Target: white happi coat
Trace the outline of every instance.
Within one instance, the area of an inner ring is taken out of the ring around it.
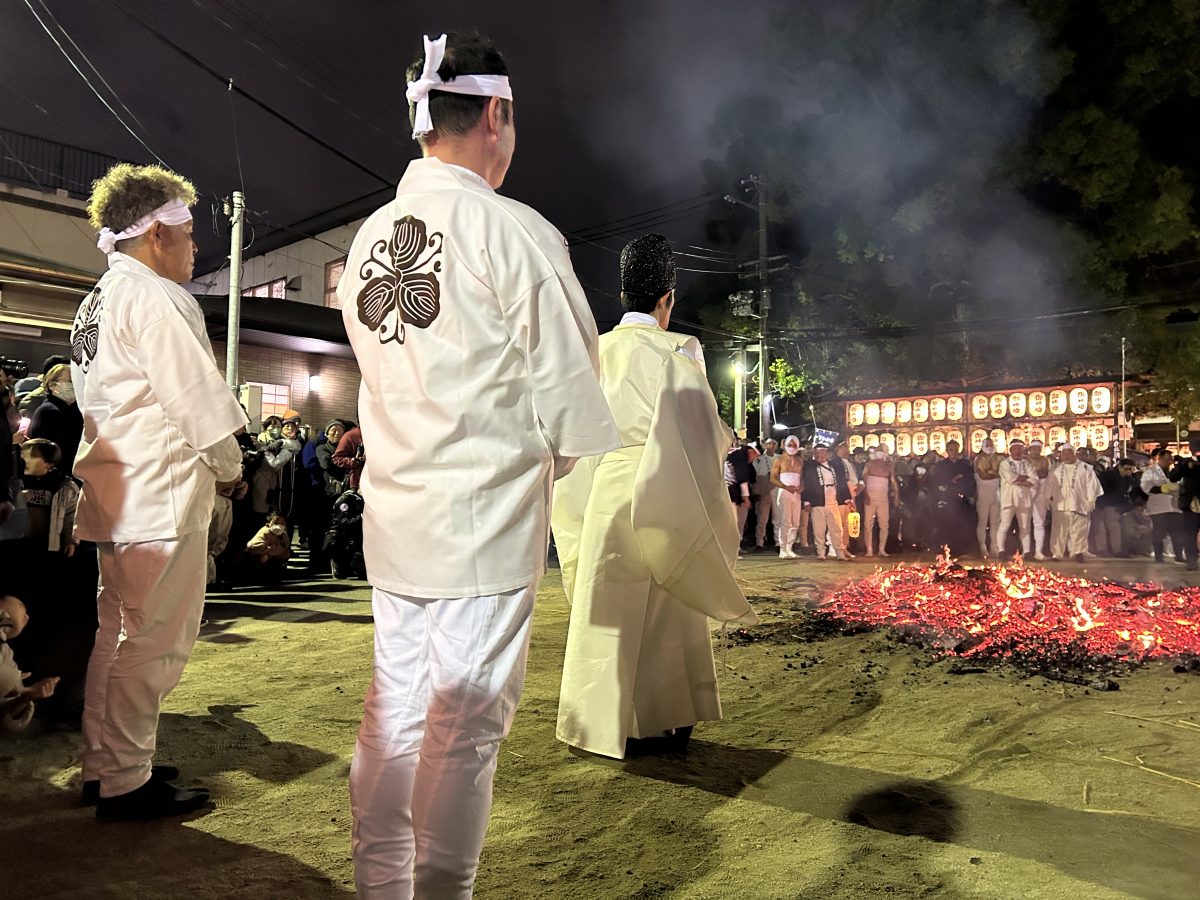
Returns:
[[[338,289],[347,331],[362,373],[359,408],[366,460],[361,489],[365,500],[364,551],[370,583],[391,593],[428,598],[471,597],[502,593],[535,583],[545,567],[552,476],[564,474],[572,460],[617,447],[618,436],[598,384],[597,328],[559,232],[531,208],[496,194],[480,176],[432,157],[411,161],[393,200],[367,219],[353,242]]]
[[[84,482],[75,519],[75,535],[81,539],[102,542],[137,542],[172,539],[209,528],[216,480],[233,480],[240,475],[241,453],[232,433],[248,424],[246,416],[216,366],[199,305],[188,292],[131,257],[116,252],[109,255],[109,269],[81,305],[72,330],[72,379],[85,424],[73,474]]]
[[[1095,507],[1097,498],[1104,493],[1094,469],[1090,464],[1078,462],[1071,464],[1061,464],[1053,468],[1048,479],[1051,485],[1050,492],[1052,507],[1055,511],[1090,515]]]
[[[756,620],[733,574],[738,545],[737,525],[722,473],[729,432],[721,421],[701,363],[696,339],[644,325],[625,323],[601,338],[601,382],[621,434],[622,448],[584,461],[555,487],[554,533],[571,613],[561,690],[557,732],[559,739],[592,752],[623,759],[627,737],[644,737],[722,717],[708,620]]]
[[[1001,461],[999,469],[1000,491],[1000,508],[1017,508],[1023,510],[1032,510],[1034,496],[1036,488],[1037,476],[1032,464],[1026,458],[1019,461],[1011,458],[1006,458]],[[1027,485],[1017,485],[1014,480],[1021,475],[1026,476],[1031,483]]]

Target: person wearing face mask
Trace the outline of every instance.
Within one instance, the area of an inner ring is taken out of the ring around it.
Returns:
[[[755,476],[755,550],[762,553],[765,548],[765,541],[768,526],[772,518],[777,504],[770,480],[771,468],[776,457],[778,444],[774,439],[767,439],[763,444],[763,453],[754,458],[752,465]],[[775,531],[778,532],[778,517],[774,515],[775,521]]]
[[[844,467],[830,460],[828,446],[819,444],[814,449],[814,461],[804,467],[803,482],[803,503],[811,512],[814,542],[818,558],[825,559],[827,554],[827,542],[833,558],[845,560],[851,557],[838,551],[843,544],[838,509],[853,503]]]
[[[803,478],[804,462],[800,456],[800,440],[794,435],[789,435],[784,442],[784,455],[775,457],[770,473],[770,482],[778,490],[779,516],[776,534],[780,558],[798,558],[793,549],[800,527],[803,508]]]
[[[1000,500],[1001,512],[999,529],[995,532],[994,550],[997,558],[1004,557],[1009,532],[1015,519],[1018,531],[1018,549],[1027,556],[1032,550],[1032,538],[1031,534],[1033,499],[1037,480],[1036,472],[1024,455],[1025,446],[1023,441],[1015,440],[1009,444],[1010,457],[1002,460],[1000,466]]]
[[[56,469],[67,476],[71,474],[83,431],[83,417],[78,408],[69,365],[59,364],[52,367],[45,377],[46,396],[42,403],[34,410],[27,432],[29,438],[42,438],[53,442],[59,447],[61,458]]]
[[[980,454],[975,457],[974,470],[976,489],[977,540],[980,554],[985,559],[989,557],[989,549],[997,539],[1000,515],[999,475],[1002,458],[996,453],[994,444],[991,438],[983,441]]]
[[[863,473],[866,490],[865,514],[863,520],[863,530],[867,557],[875,556],[874,530],[876,521],[879,527],[878,547],[881,556],[889,556],[886,549],[890,523],[890,511],[893,500],[899,497],[899,486],[893,465],[884,448],[873,448]]]

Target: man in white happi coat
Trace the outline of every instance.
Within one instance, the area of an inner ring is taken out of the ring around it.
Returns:
[[[1035,439],[1028,446],[1028,460],[1034,470],[1036,476],[1032,508],[1032,526],[1033,554],[1035,559],[1043,561],[1046,557],[1043,548],[1047,547],[1047,521],[1051,507],[1051,485],[1049,478],[1051,471],[1050,459],[1043,455],[1043,443]]]
[[[1032,464],[1024,457],[1025,445],[1021,440],[1013,440],[1009,446],[1009,457],[1002,460],[999,467],[999,483],[1000,523],[995,535],[994,551],[997,558],[1003,558],[1008,535],[1015,518],[1018,528],[1018,549],[1025,555],[1032,553],[1031,533],[1033,502],[1037,476]]]
[[[199,629],[206,579],[207,537],[217,483],[240,478],[241,452],[232,434],[246,426],[246,417],[215,364],[199,305],[179,284],[191,279],[195,252],[190,209],[197,198],[190,182],[159,167],[118,164],[96,183],[88,209],[110,267],[80,306],[71,334],[72,379],[85,424],[73,474],[84,482],[75,521],[75,537],[97,542],[99,553],[98,631],[87,674],[83,727],[87,747],[83,761],[84,796],[102,819],[144,819],[186,812],[207,803],[207,792],[177,790],[168,781],[179,773],[170,767],[152,767],[161,701],[179,680]]]
[[[976,485],[977,540],[981,556],[986,559],[990,555],[989,547],[997,542],[999,531],[1000,503],[1000,488],[999,471],[1002,460],[996,453],[994,443],[990,438],[982,442],[980,453],[976,455],[973,463]]]
[[[1060,464],[1052,469],[1048,479],[1053,512],[1051,542],[1052,557],[1056,560],[1072,557],[1080,562],[1092,556],[1087,550],[1091,517],[1096,505],[1097,498],[1104,493],[1094,469],[1090,464],[1077,461],[1075,448],[1067,444],[1062,450]]]
[[[621,253],[622,298],[628,310],[615,330],[600,339],[601,383],[620,432],[622,448],[580,462],[555,488],[554,532],[571,612],[560,695],[557,737],[571,746],[618,759],[643,751],[684,752],[694,724],[722,718],[708,620],[755,619],[733,573],[740,537],[722,471],[728,436],[707,381],[698,340],[666,330],[673,306],[676,270],[670,244],[664,236],[651,234],[633,240]]]
[[[499,744],[508,732],[522,690],[535,591],[547,557],[551,480],[568,472],[575,458],[601,453],[620,445],[598,381],[597,329],[560,234],[533,209],[497,194],[511,161],[516,133],[506,65],[496,48],[478,36],[453,34],[430,42],[409,71],[410,112],[424,157],[410,163],[393,199],[367,219],[353,242],[337,292],[363,380],[359,400],[362,440],[370,449],[363,472],[364,548],[375,623],[374,671],[350,775],[356,883],[360,897],[470,897],[488,820]]]

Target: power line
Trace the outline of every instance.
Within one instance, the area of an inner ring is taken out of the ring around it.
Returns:
[[[0,134],[0,144],[11,159],[15,161],[22,169],[30,180],[44,193],[52,193],[33,173],[29,166],[15,153],[2,134]],[[95,241],[95,236],[81,225],[74,216],[66,216],[72,224],[89,242]]]
[[[155,37],[159,41],[203,71],[255,105],[272,117],[281,122],[353,167],[390,187],[394,182],[364,165],[288,117],[240,86],[233,82],[232,78],[222,75],[216,70],[126,9],[118,0],[109,1],[125,16]]]
[[[248,47],[286,72],[296,81],[341,111],[362,122],[368,127],[399,146],[405,146],[374,123],[367,120],[361,115],[305,78],[297,71],[248,38],[243,32],[212,10],[203,5],[202,0],[192,0],[193,5],[199,9],[238,38]],[[258,25],[251,21],[248,15],[227,6],[219,0],[212,0],[223,10],[236,16],[247,25],[262,34],[282,49],[287,50],[281,42]],[[391,123],[395,117],[381,116]],[[337,85],[349,97],[352,93]],[[382,115],[377,111],[372,111],[372,115]]]
[[[594,225],[574,229],[572,233],[585,234],[598,230],[603,231],[606,227],[619,224],[631,219],[639,219],[651,214],[679,206],[691,204],[700,199],[710,199],[715,196],[717,192],[706,192],[636,213],[601,222]]]
[[[71,57],[61,43],[38,14],[30,0],[24,0],[26,6],[71,66],[94,94],[125,129],[128,133],[160,163],[166,168],[171,168],[121,117],[108,101],[99,92]]]

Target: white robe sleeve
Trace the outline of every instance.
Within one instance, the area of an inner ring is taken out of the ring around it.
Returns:
[[[140,324],[134,337],[137,361],[155,397],[170,422],[175,425],[189,446],[198,452],[214,446],[246,424],[246,416],[216,367],[212,358],[193,333],[181,314],[173,308],[166,308],[147,324]]]
[[[555,274],[537,283],[513,300],[501,297],[505,320],[512,338],[525,354],[535,410],[556,458],[576,458],[600,454],[619,447],[620,440],[599,383],[598,338],[593,317],[578,284],[565,284],[561,275]]]
[[[208,448],[201,450],[199,454],[204,462],[214,473],[218,482],[228,482],[236,480],[241,476],[242,456],[241,449],[234,437],[230,435]]]

